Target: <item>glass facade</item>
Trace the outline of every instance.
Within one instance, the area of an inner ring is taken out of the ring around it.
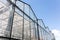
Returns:
[[[52,40],[52,38],[49,37],[53,36],[51,35],[52,33],[50,33],[49,31],[46,30],[45,26],[42,20],[38,20],[38,19],[32,9],[30,5],[20,0],[4,0],[4,1],[3,0],[0,0],[0,40]],[[4,2],[5,1],[5,2]]]

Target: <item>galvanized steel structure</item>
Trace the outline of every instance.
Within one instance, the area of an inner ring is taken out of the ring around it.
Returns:
[[[42,20],[37,18],[35,14],[30,5],[20,0],[0,0],[0,40],[54,40],[54,36],[48,28],[46,28]]]

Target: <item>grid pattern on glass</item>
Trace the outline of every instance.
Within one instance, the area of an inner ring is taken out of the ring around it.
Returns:
[[[16,4],[19,8],[23,11],[34,20],[36,20],[36,17],[33,12],[30,6],[26,4],[22,3],[24,2],[17,1]]]

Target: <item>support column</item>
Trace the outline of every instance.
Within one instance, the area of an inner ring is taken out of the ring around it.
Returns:
[[[40,40],[39,31],[38,19],[37,20],[37,28],[38,40]]]

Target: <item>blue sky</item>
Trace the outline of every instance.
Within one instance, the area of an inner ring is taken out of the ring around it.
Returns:
[[[55,33],[55,35],[57,38],[56,34],[58,34],[60,33],[60,0],[22,0],[24,1],[29,4],[30,4],[36,15],[39,19],[43,19],[44,22],[46,26],[48,26],[50,29],[50,31],[51,29],[53,33]],[[56,33],[57,30],[59,32]],[[58,38],[55,39],[58,40]],[[58,37],[60,38],[60,36]],[[59,40],[60,40],[60,39],[59,39]]]

